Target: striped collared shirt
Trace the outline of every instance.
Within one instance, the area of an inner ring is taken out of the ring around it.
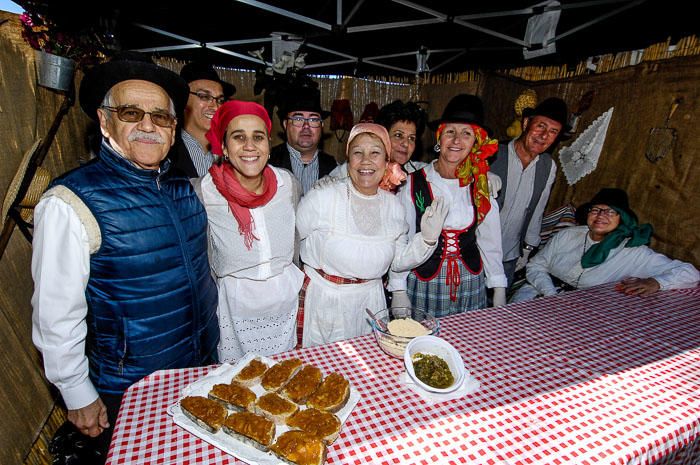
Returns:
[[[319,168],[318,149],[314,154],[313,158],[310,162],[306,163],[302,161],[300,152],[287,144],[287,146],[290,156],[290,160],[294,176],[299,180],[302,186],[304,195],[310,190],[319,177]]]
[[[202,176],[206,174],[214,161],[214,155],[210,152],[206,151],[195,138],[183,129],[181,137],[186,146],[198,176]]]

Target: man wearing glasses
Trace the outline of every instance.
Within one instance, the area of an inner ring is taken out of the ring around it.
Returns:
[[[322,133],[323,120],[328,117],[330,113],[321,109],[319,90],[306,87],[289,90],[286,100],[278,108],[278,115],[286,134],[286,143],[273,147],[270,157],[270,164],[274,166],[289,169],[300,182],[304,193],[311,189],[313,185],[319,178],[328,175],[338,164],[333,156],[319,150],[319,144]]]
[[[220,79],[218,74],[211,64],[200,62],[192,62],[184,65],[179,75],[189,84],[189,95],[184,112],[184,122],[181,132],[181,140],[177,141],[173,150],[173,157],[176,166],[191,178],[202,176],[207,173],[214,160],[214,156],[211,152],[205,134],[209,130],[212,118],[219,106],[220,106],[237,92],[235,86]]]
[[[35,287],[33,297],[33,341],[43,355],[46,378],[58,388],[68,409],[67,418],[83,434],[98,438],[104,461],[124,389],[158,369],[197,366],[216,362],[219,331],[216,313],[217,291],[207,259],[206,214],[187,177],[172,175],[167,154],[175,139],[176,114],[183,109],[188,95],[188,85],[176,74],[151,62],[132,60],[114,60],[89,70],[81,83],[79,96],[82,108],[100,127],[103,139],[98,156],[90,162],[57,178],[36,207],[32,270]]]

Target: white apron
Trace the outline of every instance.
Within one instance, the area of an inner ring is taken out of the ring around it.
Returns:
[[[303,197],[297,211],[297,227],[301,240],[301,256],[310,280],[306,291],[304,314],[303,346],[308,347],[354,337],[370,333],[371,328],[367,321],[366,307],[375,312],[386,307],[382,278],[387,272],[397,256],[403,256],[406,251],[408,226],[405,222],[403,209],[395,195],[380,190],[375,196],[366,196],[356,191],[348,181],[341,181],[324,188],[312,190]],[[336,284],[320,276],[314,269],[321,270],[327,274],[350,279],[360,279],[368,282],[356,284]],[[420,252],[412,251],[411,255],[429,256],[430,250],[419,244]]]
[[[296,345],[295,325],[298,305],[298,293],[303,283],[304,274],[292,263],[295,242],[294,185],[290,173],[273,167],[278,186],[275,196],[266,204],[250,210],[254,222],[256,238],[250,250],[245,246],[236,221],[226,201],[217,190],[209,173],[194,184],[207,211],[208,219],[209,261],[219,289],[219,301],[218,312],[220,331],[218,354],[221,362],[234,362],[249,352],[271,355],[289,350]]]

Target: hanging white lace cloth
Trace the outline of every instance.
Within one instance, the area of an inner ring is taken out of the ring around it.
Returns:
[[[591,172],[596,168],[606,137],[607,132],[614,108],[613,106],[594,121],[581,134],[570,146],[562,148],[559,153],[559,158],[568,184],[572,185]]]

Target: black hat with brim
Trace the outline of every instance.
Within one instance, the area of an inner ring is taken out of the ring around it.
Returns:
[[[559,134],[568,133],[571,129],[568,123],[568,111],[566,103],[561,99],[556,97],[552,97],[544,100],[534,108],[525,108],[522,113],[523,117],[543,116],[548,118],[561,124],[562,128]]]
[[[606,205],[615,209],[624,211],[637,221],[637,215],[631,210],[627,193],[623,189],[615,188],[603,188],[588,202],[580,206],[577,210],[577,219],[581,224],[585,224],[584,218],[592,206],[597,205]],[[581,216],[578,215],[579,211]]]
[[[218,73],[211,64],[200,62],[192,62],[183,66],[180,72],[180,76],[188,83],[198,80],[209,80],[219,83],[222,87],[224,97],[229,98],[235,94],[237,88],[233,85],[220,79]]]
[[[469,94],[459,94],[451,99],[446,106],[440,119],[428,122],[428,127],[435,132],[441,123],[453,123],[474,124],[486,129],[489,134],[490,132],[484,125],[484,113],[483,104],[481,100],[478,96]]]
[[[86,72],[80,86],[79,95],[80,104],[83,110],[91,119],[98,121],[97,111],[108,91],[118,83],[129,80],[142,80],[154,83],[164,89],[175,105],[176,114],[180,114],[184,109],[189,93],[189,88],[186,82],[175,73],[163,67],[156,65],[151,62],[119,59],[98,65]]]
[[[310,87],[299,87],[297,88],[290,88],[286,90],[286,94],[278,106],[278,116],[281,122],[286,120],[289,113],[298,111],[313,112],[320,114],[322,119],[327,118],[331,113],[322,109],[320,101],[320,93],[317,89]]]

